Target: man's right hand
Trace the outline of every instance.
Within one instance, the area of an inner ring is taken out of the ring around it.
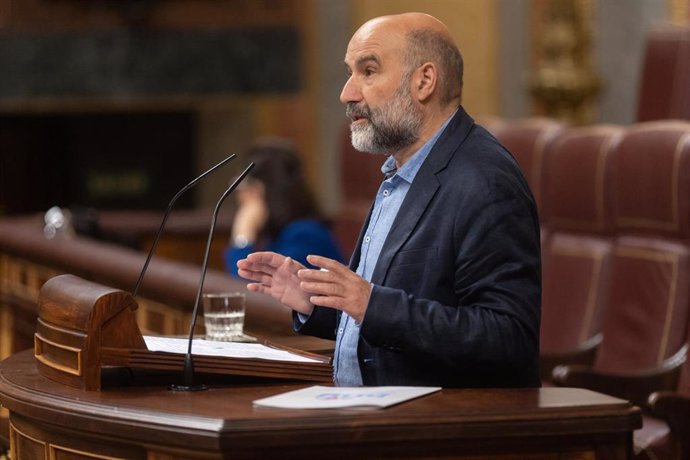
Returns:
[[[296,311],[308,315],[312,312],[313,306],[309,300],[310,294],[300,288],[300,280],[297,275],[298,270],[306,268],[301,264],[292,259],[273,252],[256,252],[237,262],[239,277],[254,281],[246,286],[251,291],[267,294]]]

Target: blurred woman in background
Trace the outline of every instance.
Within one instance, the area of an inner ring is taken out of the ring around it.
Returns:
[[[342,253],[308,186],[297,151],[290,141],[277,138],[267,138],[256,142],[247,152],[246,160],[254,162],[255,166],[236,191],[237,210],[233,222],[230,244],[224,251],[225,267],[230,274],[238,276],[236,262],[254,251],[274,251],[290,257],[307,266],[312,267],[306,261],[306,255],[315,254],[343,261]]]

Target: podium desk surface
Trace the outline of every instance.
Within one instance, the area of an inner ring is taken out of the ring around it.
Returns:
[[[90,392],[65,386],[41,376],[37,371],[32,349],[12,355],[0,364],[0,403],[10,411],[10,436],[15,450],[36,452],[35,442],[45,450],[58,449],[82,453],[87,458],[194,458],[338,458],[345,456],[352,458],[600,458],[625,459],[632,453],[632,431],[641,426],[641,412],[627,401],[578,388],[504,389],[448,389],[385,409],[348,409],[290,410],[253,407],[253,400],[305,387],[311,384],[230,377],[197,376],[197,380],[209,384],[209,390],[194,392],[169,391],[167,384],[178,382],[179,375],[118,369],[106,374],[102,391]],[[50,458],[23,455],[19,452],[17,458]]]

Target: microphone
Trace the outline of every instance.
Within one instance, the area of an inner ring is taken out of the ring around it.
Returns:
[[[170,389],[176,391],[196,391],[205,390],[209,387],[203,384],[194,384],[194,367],[192,351],[193,334],[196,324],[200,300],[206,273],[208,266],[208,260],[218,214],[220,207],[223,202],[235,189],[244,179],[256,164],[252,162],[245,169],[222,195],[216,204],[213,214],[209,233],[206,244],[201,273],[200,280],[192,313],[192,318],[189,331],[187,352],[184,361],[184,365],[183,384],[171,384]]]
[[[235,153],[231,155],[194,179],[177,192],[170,201],[165,212],[161,223],[139,276],[133,291],[132,290],[132,295],[135,299],[143,279],[156,248],[163,229],[170,214],[173,206],[177,199],[188,190],[198,184],[202,180],[236,157]]]

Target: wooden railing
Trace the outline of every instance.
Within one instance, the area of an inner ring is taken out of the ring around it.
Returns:
[[[41,221],[37,216],[0,219],[0,358],[4,358],[18,351],[33,346],[33,334],[35,330],[36,302],[40,287],[53,276],[68,273],[115,288],[131,292],[135,284],[146,257],[145,253],[79,236],[46,239],[43,234]],[[144,334],[187,335],[200,276],[200,266],[174,261],[154,255],[139,292],[137,316],[137,323]],[[247,308],[245,329],[249,334],[281,340],[296,346],[306,343],[292,331],[291,311],[268,297],[247,291],[244,282],[214,269],[209,269],[204,281],[204,292],[241,291],[247,294]],[[305,348],[325,349],[327,345],[310,343]]]

